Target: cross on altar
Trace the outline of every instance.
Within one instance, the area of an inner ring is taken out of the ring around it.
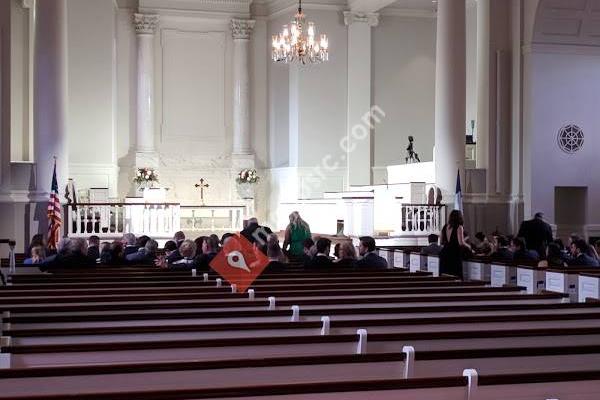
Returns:
[[[196,189],[197,188],[200,188],[200,192],[201,204],[204,205],[204,189],[209,187],[209,184],[205,183],[206,181],[205,182],[204,178],[201,178],[199,183],[195,184]]]

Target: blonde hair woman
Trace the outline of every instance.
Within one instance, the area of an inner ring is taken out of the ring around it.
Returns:
[[[285,231],[285,237],[283,245],[283,249],[287,251],[290,256],[299,258],[304,255],[304,246],[303,244],[306,239],[311,237],[311,233],[309,225],[303,220],[298,212],[294,211],[289,216],[289,223]]]

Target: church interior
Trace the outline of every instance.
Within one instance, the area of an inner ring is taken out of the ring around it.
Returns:
[[[0,399],[265,399],[597,400],[600,396],[600,211],[600,176],[595,155],[600,143],[600,0],[0,0],[0,367]]]

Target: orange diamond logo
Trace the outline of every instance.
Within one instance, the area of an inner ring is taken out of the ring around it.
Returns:
[[[210,267],[230,283],[237,285],[237,292],[243,293],[265,269],[269,263],[268,259],[259,249],[254,247],[245,237],[237,235],[229,238],[226,242],[221,250],[210,263]]]

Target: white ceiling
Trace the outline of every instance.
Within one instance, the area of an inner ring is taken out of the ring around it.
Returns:
[[[600,46],[600,0],[541,0],[537,11],[534,36],[534,43],[555,44],[566,45],[570,44],[592,46]]]

